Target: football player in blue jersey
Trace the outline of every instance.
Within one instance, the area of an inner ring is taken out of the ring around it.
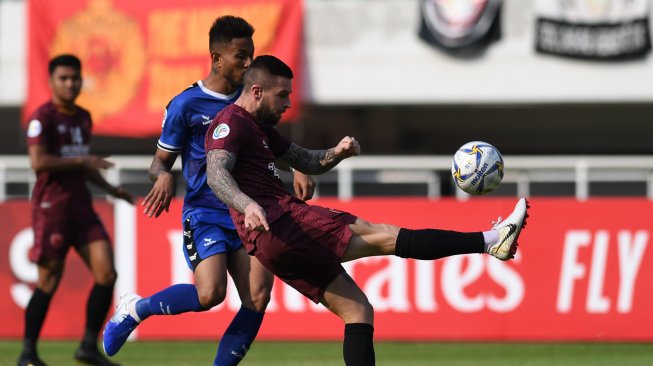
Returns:
[[[188,264],[194,274],[195,284],[176,284],[146,298],[131,293],[122,297],[114,315],[105,327],[103,342],[105,352],[111,356],[117,353],[136,326],[150,315],[169,315],[205,311],[219,304],[226,298],[227,271],[231,274],[242,302],[242,306],[226,330],[220,342],[214,364],[222,366],[235,365],[241,361],[257,334],[268,302],[273,283],[273,275],[262,266],[256,258],[248,255],[239,238],[226,205],[217,199],[207,183],[204,140],[206,131],[217,112],[234,102],[240,96],[244,73],[251,62],[254,54],[253,27],[242,18],[231,16],[223,16],[216,19],[209,32],[209,42],[212,64],[211,72],[205,79],[197,82],[172,99],[165,110],[162,132],[148,175],[155,184],[144,200],[144,214],[157,218],[164,210],[168,211],[171,200],[175,193],[175,184],[171,169],[178,155],[182,156],[182,169],[187,185],[182,214],[184,253]],[[294,189],[298,198],[305,200],[312,198],[315,182],[311,177],[294,172]]]

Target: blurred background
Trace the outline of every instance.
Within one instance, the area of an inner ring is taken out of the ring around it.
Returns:
[[[507,265],[467,256],[429,264],[388,259],[356,261],[356,277],[379,313],[377,338],[393,340],[516,340],[653,341],[652,295],[645,289],[653,285],[653,256],[649,245],[653,191],[653,61],[650,55],[650,5],[648,0],[615,1],[497,0],[478,1],[398,0],[250,0],[244,1],[166,0],[140,3],[123,0],[0,0],[0,193],[2,221],[10,223],[1,240],[7,262],[3,282],[13,301],[3,301],[4,312],[19,320],[35,273],[23,255],[30,244],[28,195],[34,179],[27,163],[24,127],[25,113],[47,100],[47,59],[58,52],[75,52],[83,59],[85,84],[79,103],[91,111],[96,126],[91,151],[111,155],[117,166],[107,176],[143,197],[151,187],[146,174],[159,135],[163,108],[178,91],[208,74],[207,32],[213,18],[226,13],[243,16],[256,27],[257,54],[272,53],[287,61],[296,72],[293,112],[278,128],[302,146],[315,149],[334,146],[345,134],[359,139],[364,155],[341,163],[334,171],[318,178],[317,203],[350,210],[374,221],[392,222],[409,227],[435,226],[470,231],[511,210],[516,196],[530,196],[534,212],[524,237],[523,253]],[[170,214],[158,221],[144,219],[137,208],[98,199],[104,220],[112,223],[121,281],[117,290],[136,290],[142,293],[191,278],[178,252],[180,201],[185,191],[180,173],[177,180],[178,198]],[[277,297],[260,335],[264,339],[339,339],[340,329],[336,321],[279,284]],[[450,160],[457,148],[474,139],[490,142],[504,154],[506,173],[502,186],[485,197],[468,197],[451,182]],[[209,339],[215,327],[206,325],[183,331],[168,320],[138,329],[140,339]],[[229,319],[239,302],[232,295],[230,303],[207,314],[189,314],[185,319]],[[44,330],[46,337],[72,338],[77,329],[54,320]],[[20,335],[20,322],[14,320],[0,336],[13,339]],[[143,258],[148,249],[164,252],[160,258]],[[310,320],[321,330],[308,332],[300,326]],[[75,287],[61,290],[73,297],[85,292]]]

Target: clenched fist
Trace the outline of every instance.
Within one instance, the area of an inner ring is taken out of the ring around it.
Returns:
[[[340,159],[344,159],[352,156],[356,156],[360,154],[360,146],[357,140],[349,136],[345,136],[334,149],[335,153]]]

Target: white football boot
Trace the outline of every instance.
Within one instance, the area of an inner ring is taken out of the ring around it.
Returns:
[[[487,253],[501,260],[505,261],[513,258],[517,250],[518,245],[517,241],[521,231],[525,227],[528,216],[527,210],[530,206],[528,202],[525,198],[521,198],[517,203],[513,211],[506,219],[502,221],[500,216],[494,224],[492,229],[498,231],[499,239],[497,243],[489,248]]]

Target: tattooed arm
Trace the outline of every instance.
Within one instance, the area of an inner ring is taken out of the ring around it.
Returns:
[[[290,149],[281,157],[289,162],[292,167],[306,174],[315,175],[322,174],[330,170],[340,162],[346,158],[360,154],[360,146],[356,140],[352,137],[347,136],[341,140],[339,144],[335,147],[327,150],[311,150],[303,148],[292,142]]]
[[[241,191],[231,173],[236,161],[235,155],[225,150],[219,149],[212,149],[207,154],[207,182],[214,193],[221,201],[245,215],[245,227],[250,230],[269,230],[265,212],[254,200]]]

